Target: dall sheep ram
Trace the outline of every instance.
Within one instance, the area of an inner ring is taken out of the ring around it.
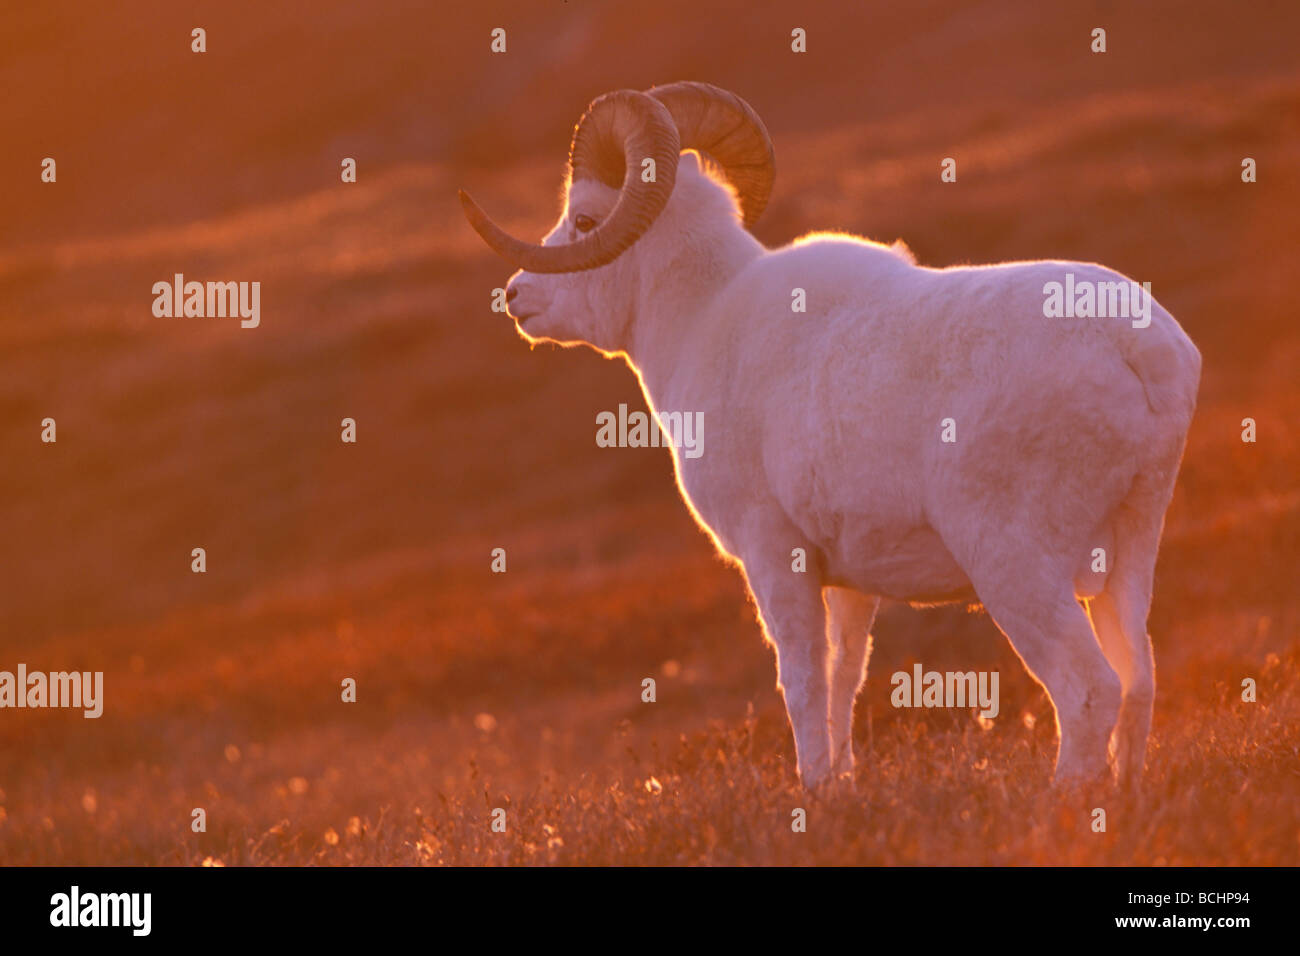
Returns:
[[[680,492],[719,550],[740,565],[777,656],[778,678],[793,729],[799,776],[807,787],[853,770],[853,703],[864,679],[873,622],[881,596],[921,605],[958,601],[983,606],[1052,699],[1059,733],[1056,779],[1141,778],[1154,698],[1154,661],[1146,627],[1159,542],[1196,400],[1201,355],[1174,319],[1146,295],[1146,324],[1109,318],[1048,317],[1044,292],[1055,283],[1136,283],[1100,265],[1055,260],[935,269],[918,265],[906,249],[845,235],[817,233],[770,251],[748,232],[767,204],[774,178],[772,142],[760,118],[739,96],[706,84],[684,81],[648,90],[608,92],[591,103],[572,135],[565,212],[539,246],[512,238],[461,191],[464,213],[483,240],[517,269],[507,287],[508,308],[525,340],[590,346],[633,366],[652,411],[702,412],[710,427],[705,455],[673,455]],[[805,574],[794,570],[794,548],[809,556]],[[791,309],[796,289],[804,290],[806,312]]]

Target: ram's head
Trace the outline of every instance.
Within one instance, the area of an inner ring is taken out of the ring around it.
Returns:
[[[576,126],[570,150],[565,210],[541,244],[520,241],[499,228],[464,191],[459,194],[468,220],[485,242],[519,270],[507,285],[508,308],[526,339],[590,344],[607,351],[623,349],[640,279],[648,278],[647,264],[659,271],[672,268],[712,224],[734,228],[738,214],[747,228],[759,218],[770,196],[775,172],[771,139],[758,115],[738,96],[708,84],[681,81],[642,92],[623,90],[607,93],[592,102]],[[725,185],[715,179],[687,149],[713,160]]]

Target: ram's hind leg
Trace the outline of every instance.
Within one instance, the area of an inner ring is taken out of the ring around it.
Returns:
[[[846,588],[829,587],[822,590],[827,613],[827,628],[832,658],[830,695],[830,740],[833,772],[838,775],[851,774],[854,767],[852,736],[854,702],[864,680],[871,647],[871,629],[880,599]]]
[[[1012,569],[1004,566],[983,575],[971,576],[983,604],[1034,677],[1045,687],[1055,710],[1060,743],[1056,765],[1057,781],[1090,781],[1104,775],[1108,768],[1108,743],[1115,725],[1121,698],[1120,682],[1102,652],[1085,611],[1075,598],[1069,570],[1043,555],[1039,563]]]
[[[1089,610],[1101,647],[1120,678],[1123,697],[1118,719],[1110,745],[1120,781],[1127,787],[1135,788],[1141,779],[1154,702],[1154,662],[1151,641],[1145,629],[1149,600],[1122,587],[1112,578],[1106,590],[1089,602]]]
[[[1122,681],[1123,701],[1111,745],[1121,782],[1132,790],[1141,780],[1152,715],[1155,688],[1153,648],[1146,626],[1152,598],[1154,572],[1164,512],[1172,492],[1171,482],[1146,482],[1140,479],[1126,502],[1118,510],[1115,520],[1116,540],[1113,564],[1103,592],[1088,604],[1101,647]]]

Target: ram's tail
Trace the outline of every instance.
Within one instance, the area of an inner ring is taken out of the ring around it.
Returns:
[[[1159,415],[1176,414],[1189,423],[1195,407],[1200,378],[1201,358],[1199,351],[1172,316],[1154,301],[1149,300],[1150,320],[1148,325],[1136,328],[1125,326],[1121,338],[1120,346],[1126,361],[1141,382],[1150,408]]]

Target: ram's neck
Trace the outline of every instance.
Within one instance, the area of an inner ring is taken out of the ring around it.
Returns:
[[[699,349],[709,330],[702,328],[702,323],[742,321],[744,317],[715,315],[709,310],[713,301],[743,268],[764,253],[764,247],[748,233],[738,228],[728,241],[709,245],[708,250],[690,249],[652,276],[643,278],[638,291],[636,311],[630,326],[626,353],[638,371],[650,398],[657,405],[664,400],[664,394],[675,371],[690,363],[682,361],[686,354]]]

